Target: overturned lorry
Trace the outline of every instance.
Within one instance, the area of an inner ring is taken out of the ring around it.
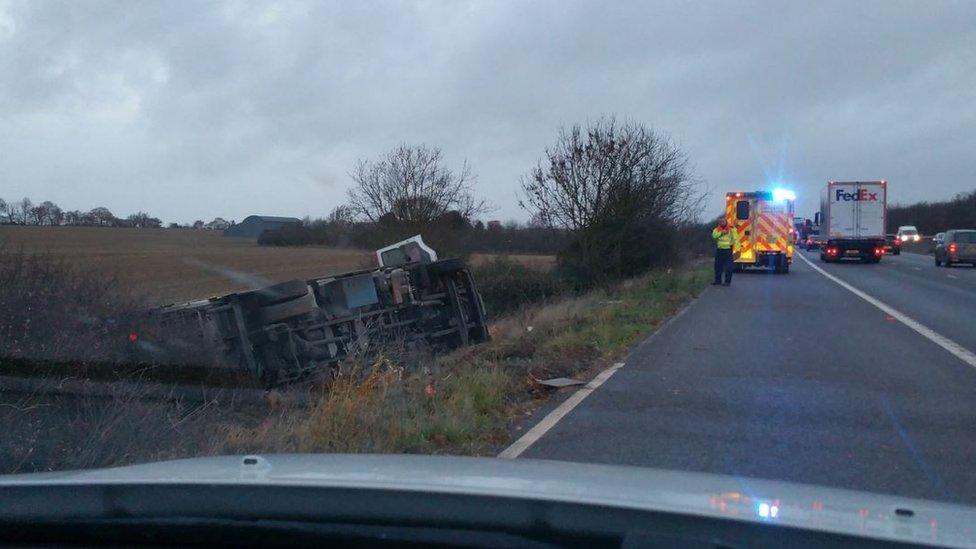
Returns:
[[[367,348],[378,340],[425,344],[434,349],[448,349],[487,341],[489,336],[483,304],[471,274],[462,261],[457,259],[438,260],[436,253],[417,236],[376,251],[379,268],[307,280],[292,280],[260,289],[158,308],[151,312],[162,329],[188,330],[213,352],[218,363],[230,367],[243,369],[257,376],[269,388],[291,382],[332,367],[351,354]]]

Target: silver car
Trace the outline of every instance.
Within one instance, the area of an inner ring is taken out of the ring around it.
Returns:
[[[976,230],[950,230],[946,232],[942,241],[936,245],[934,252],[936,266],[943,266],[950,267],[954,264],[959,263],[968,263],[976,267]]]

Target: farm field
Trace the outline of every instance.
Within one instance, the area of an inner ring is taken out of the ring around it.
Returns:
[[[311,278],[376,266],[372,251],[318,247],[261,247],[252,239],[224,237],[217,231],[181,229],[129,229],[86,227],[42,227],[0,226],[0,241],[12,248],[51,254],[85,270],[96,270],[117,278],[124,289],[145,296],[150,303],[162,304],[212,296],[296,278]],[[547,270],[554,264],[553,256],[514,255],[509,257],[530,267]],[[474,254],[471,260],[474,265],[491,259],[491,254]]]

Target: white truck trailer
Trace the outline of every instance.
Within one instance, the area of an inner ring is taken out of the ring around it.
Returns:
[[[856,258],[867,263],[878,263],[885,253],[886,202],[887,182],[883,180],[847,182],[830,181],[821,196],[820,215],[819,223],[821,235],[825,237],[820,256],[821,260],[827,262],[839,261],[846,258]]]

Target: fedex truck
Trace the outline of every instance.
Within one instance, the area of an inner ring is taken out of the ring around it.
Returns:
[[[875,263],[879,262],[884,254],[886,218],[886,180],[874,181],[841,182],[830,181],[821,196],[820,217],[820,234],[826,238],[821,248],[821,261],[832,262],[847,258],[857,258],[864,262]]]

